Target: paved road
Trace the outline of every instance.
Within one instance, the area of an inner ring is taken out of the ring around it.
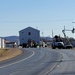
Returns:
[[[61,60],[61,64],[60,62],[53,71],[49,74],[47,75],[75,75],[75,50],[61,50],[60,52],[62,53],[63,57],[62,62]]]
[[[73,50],[54,50],[46,48],[38,49],[30,48],[28,49],[23,49],[23,54],[15,58],[2,62],[0,62],[0,75],[75,75],[75,51]]]
[[[53,51],[49,49],[32,49],[28,48],[30,49],[23,49],[24,53],[23,51],[23,54],[15,58],[5,61],[0,63],[0,75],[43,75],[48,73],[48,71],[53,70],[51,69],[55,66],[54,65],[56,66],[62,57],[61,58],[61,53],[60,55],[57,51]]]

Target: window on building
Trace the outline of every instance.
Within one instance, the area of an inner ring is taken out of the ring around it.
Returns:
[[[24,40],[23,37],[22,40]]]
[[[31,32],[28,32],[28,35],[31,35]]]
[[[24,33],[23,31],[22,33]]]

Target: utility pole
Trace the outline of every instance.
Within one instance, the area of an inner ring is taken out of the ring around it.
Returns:
[[[52,29],[52,39],[54,36],[53,30]]]
[[[42,38],[43,36],[43,30],[42,32]]]
[[[66,30],[64,25],[64,30],[62,30],[63,34],[64,34],[64,38],[66,38],[65,30]]]

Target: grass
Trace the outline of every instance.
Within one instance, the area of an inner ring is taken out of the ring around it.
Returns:
[[[11,50],[7,49],[0,49],[0,56],[2,56],[6,54]]]
[[[6,49],[0,49],[0,61],[4,61],[5,60],[10,59],[19,55],[23,53],[22,51],[16,48],[10,48]]]

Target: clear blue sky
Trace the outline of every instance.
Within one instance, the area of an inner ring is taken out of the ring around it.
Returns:
[[[65,24],[66,29],[72,29],[74,25],[72,22],[74,21],[75,17],[75,0],[0,0],[0,36],[4,36],[19,35],[18,31],[23,29],[29,26],[39,29],[40,31],[41,36],[42,36],[42,32],[44,33],[43,36],[52,36],[52,29],[53,31],[55,36],[57,34],[63,36],[62,31],[64,27]],[[71,37],[72,37],[74,36],[75,35],[70,32],[66,32],[67,35]]]

